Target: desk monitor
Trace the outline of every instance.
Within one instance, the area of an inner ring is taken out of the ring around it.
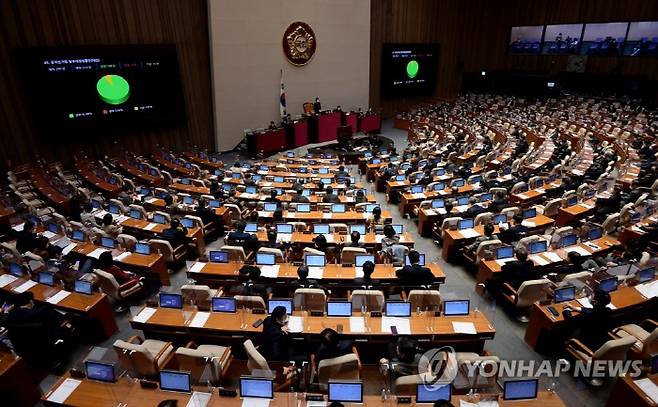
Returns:
[[[113,249],[114,249],[115,245],[115,240],[109,237],[102,237],[101,240],[101,246],[106,248]]]
[[[262,176],[258,174],[253,174],[252,176],[252,180],[255,182],[259,182],[262,178]]]
[[[251,398],[273,399],[274,395],[274,386],[273,379],[249,377],[241,377],[239,386],[240,390],[240,397],[243,398],[247,397]]]
[[[650,267],[648,268],[642,269],[638,271],[637,270],[636,276],[637,274],[637,282],[642,283],[653,280],[655,277],[655,269],[654,267]]]
[[[525,379],[521,380],[509,380],[504,383],[503,400],[515,400],[534,399],[537,397],[538,387],[538,379]]]
[[[91,199],[92,208],[96,209],[100,209],[102,206],[102,202],[96,199]]]
[[[445,168],[438,168],[435,170],[435,174],[438,176],[442,176],[445,175],[446,171]]]
[[[190,196],[184,196],[183,199],[183,203],[187,205],[193,205],[194,203],[194,198]]]
[[[211,308],[213,312],[236,313],[236,303],[235,298],[231,297],[213,297],[211,301]]]
[[[470,311],[470,300],[454,300],[450,301],[443,301],[443,311],[445,316],[460,316],[469,315]]]
[[[8,268],[9,273],[12,275],[16,277],[22,277],[23,275],[23,267],[17,263],[9,263]]]
[[[266,265],[270,266],[276,264],[276,257],[274,253],[258,252],[256,254],[256,264],[259,265]]]
[[[209,261],[213,263],[228,263],[229,261],[229,253],[226,251],[210,251],[209,254]]]
[[[283,183],[284,181],[284,177],[280,176],[277,176],[273,177],[273,182],[278,183]]]
[[[91,295],[93,290],[93,286],[91,282],[83,280],[76,280],[74,284],[74,291],[78,293],[86,294],[87,295]]]
[[[113,204],[109,204],[108,207],[108,212],[112,214],[118,215],[119,213],[119,208],[117,205]]]
[[[149,175],[153,177],[159,177],[158,170],[154,168],[150,168],[149,171]]]
[[[308,189],[303,189],[302,194],[302,196],[308,197],[312,195],[312,190]]]
[[[417,263],[421,266],[425,266],[425,254],[419,254],[419,263]],[[411,265],[408,254],[405,257],[405,265],[407,266],[411,266]]]
[[[366,234],[366,226],[363,224],[360,224],[356,225],[350,225],[350,233],[357,231],[362,236]]]
[[[434,184],[433,189],[435,191],[440,191],[445,190],[445,183],[442,182],[438,182]]]
[[[576,293],[576,286],[566,286],[566,287],[555,289],[554,294],[555,298],[554,299],[555,303],[559,303],[567,301],[571,301],[575,299]]]
[[[465,184],[465,180],[463,179],[456,179],[452,182],[452,186],[455,187],[463,187]]]
[[[381,164],[381,162],[382,162],[380,158],[372,158],[371,163],[374,164]]]
[[[325,255],[318,255],[309,254],[305,255],[305,264],[309,267],[325,267],[326,261]]]
[[[276,211],[278,205],[276,204],[278,203],[270,202],[266,202],[268,203],[264,203],[264,211],[267,212],[272,212]],[[299,206],[301,205],[298,205],[298,212],[299,210]]]
[[[85,372],[88,379],[93,380],[110,383],[116,382],[115,372],[114,365],[109,363],[89,360],[85,361]]]
[[[512,246],[502,246],[496,249],[496,259],[501,259],[512,258],[514,254],[514,247]]]
[[[258,224],[253,222],[249,222],[245,224],[245,227],[244,232],[249,233],[257,233],[258,229]]]
[[[271,314],[274,309],[278,306],[282,306],[286,309],[286,313],[291,316],[293,309],[293,300],[291,299],[267,299],[268,314]]]
[[[329,172],[328,168],[326,167],[321,167],[318,169],[318,173],[321,174],[328,174]]]
[[[131,209],[129,212],[129,214],[130,218],[135,219],[141,219],[142,215],[142,214],[139,210],[135,209]]]
[[[482,182],[482,177],[480,176],[474,176],[469,180],[469,184],[477,184]]]
[[[567,202],[567,206],[573,206],[577,204],[578,200],[577,196],[573,196],[569,198],[568,198]]]
[[[411,193],[415,194],[424,192],[423,191],[423,186],[421,185],[415,185],[411,187]]]
[[[255,186],[248,186],[245,188],[245,192],[248,194],[257,194],[258,192],[257,187]]]
[[[142,255],[150,255],[150,245],[147,243],[140,243],[138,242],[135,247],[135,252]]]
[[[593,227],[593,228],[589,230],[588,237],[589,241],[594,240],[601,238],[603,234],[603,229],[600,227]]]
[[[425,403],[429,403],[433,404],[437,401],[442,400],[450,401],[452,393],[451,385],[449,384],[441,386],[435,385],[430,385],[423,383],[418,383],[416,391],[416,403],[419,404]]]
[[[59,232],[59,228],[57,224],[55,223],[48,223],[47,226],[47,230],[52,233],[56,234]]]
[[[368,213],[372,213],[375,208],[380,206],[379,205],[379,204],[374,203],[372,204],[367,204],[365,207],[365,212]]]
[[[72,239],[79,241],[84,241],[85,239],[85,235],[84,231],[80,230],[74,230],[72,233]]]
[[[307,213],[310,212],[311,208],[311,205],[307,203],[298,203],[296,207],[297,212],[303,213]]]
[[[484,193],[480,195],[480,202],[487,202],[492,200],[493,198],[493,194],[491,193]]]
[[[357,403],[362,403],[363,399],[363,386],[361,381],[335,381],[329,380],[328,385],[328,402]]]
[[[195,226],[194,220],[189,218],[182,218],[181,220],[181,224],[186,228],[194,228]]]
[[[38,282],[45,285],[53,287],[54,283],[54,275],[53,273],[45,272],[40,272],[38,278]]]
[[[293,226],[292,224],[284,223],[279,223],[277,224],[276,225],[276,230],[277,234],[292,234],[293,232]]]
[[[355,263],[354,263],[356,267],[363,267],[363,264],[368,261],[372,262],[374,265],[375,261],[375,257],[374,255],[366,254],[359,254],[355,255]]]
[[[352,303],[349,301],[327,301],[327,317],[352,317]]]
[[[431,201],[431,208],[433,209],[437,209],[444,208],[445,204],[444,200],[440,199],[436,199]]]
[[[344,213],[346,208],[345,209],[345,204],[339,203],[333,203],[331,207],[331,212],[334,213]]]
[[[313,224],[313,234],[329,234],[330,232],[330,228],[328,224]]]
[[[141,195],[146,196],[150,195],[151,191],[149,188],[145,187],[140,187],[140,193]]]
[[[165,215],[161,214],[154,214],[153,217],[153,222],[159,224],[166,224],[167,222]]]
[[[563,247],[572,246],[576,244],[578,239],[577,235],[575,234],[573,234],[563,235],[560,241],[560,246]]]
[[[395,176],[395,181],[398,182],[404,182],[406,178],[406,175],[404,174],[399,174]]]
[[[469,201],[469,197],[467,196],[463,196],[465,197],[458,197],[457,200],[457,205],[460,206],[468,205]]]
[[[460,221],[459,219],[459,224],[458,226],[459,230],[470,229],[472,229],[474,226],[474,219],[461,219]]]
[[[183,309],[183,299],[181,294],[171,293],[159,293],[159,303],[160,307],[166,308]]]
[[[323,178],[320,180],[322,184],[330,184],[332,183],[332,179],[328,178]]]
[[[499,224],[497,225],[503,224],[508,222],[508,219],[506,214],[499,214],[494,216],[494,224]]]
[[[170,391],[190,393],[192,389],[191,388],[191,376],[189,372],[183,372],[167,370],[161,370],[159,375],[160,381],[160,389],[166,391]]]
[[[524,219],[528,219],[533,218],[537,216],[537,212],[536,208],[531,208],[523,211],[523,217]]]
[[[411,303],[403,301],[385,301],[385,315],[393,317],[411,317]]]
[[[393,224],[392,226],[395,231],[395,233],[399,235],[403,233],[404,228],[402,224]]]
[[[186,185],[190,185],[191,182],[189,178],[181,178],[180,180],[181,184]]]
[[[232,172],[231,177],[233,179],[240,179],[242,178],[242,174],[239,172]]]
[[[531,242],[528,247],[528,250],[529,254],[533,254],[545,252],[547,251],[547,243],[544,239],[539,241]]]
[[[614,291],[617,290],[618,282],[618,278],[615,276],[607,278],[606,278],[600,281],[598,285],[599,289],[605,292],[609,293]]]

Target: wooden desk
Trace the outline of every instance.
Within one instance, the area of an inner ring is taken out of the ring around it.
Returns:
[[[38,283],[28,290],[34,294],[34,300],[56,308],[65,312],[70,312],[83,315],[97,321],[101,329],[103,339],[107,339],[115,333],[118,329],[113,310],[108,298],[105,294],[97,292],[88,295],[72,292],[66,297],[56,304],[47,303],[47,299],[61,290],[59,288],[51,287]],[[28,281],[23,278],[19,278],[1,289],[7,293],[16,294],[13,289]]]
[[[183,175],[184,176],[191,177],[195,176],[196,172],[193,168],[187,168],[184,166],[178,165],[165,159],[162,155],[157,152],[152,154],[152,158],[159,166],[163,167],[167,170],[173,172],[172,176],[175,174]]]
[[[648,397],[634,382],[637,380],[643,378],[634,378],[627,376],[623,376],[616,379],[616,382],[609,397],[606,407],[632,406],[635,407],[654,407],[658,404]],[[653,383],[658,384],[658,374],[652,374],[647,376]]]
[[[293,232],[290,239],[291,244],[301,246],[310,246],[314,244],[313,239],[318,235],[311,233],[297,232]],[[360,242],[364,243],[367,247],[374,248],[381,248],[381,243],[384,235],[377,235],[373,233],[365,233],[367,234],[361,235]],[[327,240],[329,245],[342,245],[351,242],[349,234],[345,235],[335,233],[328,236]],[[415,243],[411,234],[407,232],[403,232],[400,236],[400,244],[413,247]],[[257,235],[260,242],[264,243],[268,242],[267,233],[264,231],[259,231]]]
[[[121,226],[136,231],[139,235],[156,236],[157,238],[161,238],[163,231],[170,226],[167,224],[154,224],[145,220],[129,218],[120,223]],[[189,227],[187,236],[195,242],[200,253],[205,253],[205,248],[204,233],[202,229],[198,227],[190,228]]]
[[[58,381],[41,399],[44,404],[50,406],[95,407],[116,407],[120,404],[127,406],[156,406],[164,400],[176,400],[179,407],[185,407],[190,400],[192,394],[164,391],[157,389],[144,389],[139,384],[123,377],[117,383],[109,384],[81,378],[81,383],[63,403],[52,403],[46,399],[69,377],[68,373]],[[557,394],[539,391],[537,399],[532,400],[510,401],[499,400],[498,404],[502,407],[566,407]],[[244,401],[238,397],[220,397],[216,389],[213,389],[211,398],[207,407],[240,407]],[[364,394],[363,406],[382,407],[390,406],[395,400],[382,401],[381,395],[374,395]],[[275,393],[275,397],[268,403],[270,407],[289,407],[291,394],[285,393]],[[452,405],[460,406],[460,400],[468,400],[465,395],[453,395],[451,399]],[[194,389],[202,392],[208,392],[207,387]],[[307,403],[303,402],[298,406],[305,407]],[[365,389],[369,388],[366,384]]]
[[[319,212],[321,211],[301,212],[283,211],[283,219],[286,221],[299,221],[323,223],[365,223],[370,215],[371,214],[363,212],[347,211],[343,213]],[[273,212],[258,211],[259,217],[259,223],[264,224],[270,222],[273,217]],[[390,211],[384,210],[381,215],[385,222],[390,222],[392,218]]]
[[[164,185],[164,178],[157,176],[153,176],[147,173],[141,171],[136,167],[132,165],[124,159],[116,159],[115,164],[124,172],[139,180],[147,185],[156,186],[160,186]]]
[[[31,169],[29,172],[32,183],[43,198],[51,205],[55,207],[60,211],[64,212],[64,214],[68,214],[70,210],[70,198],[66,196],[57,190],[50,184],[41,170]]]
[[[210,188],[203,186],[205,187],[196,186],[191,184],[187,185],[175,182],[168,187],[177,191],[187,193],[193,195],[206,195],[210,193]]]
[[[0,346],[0,392],[4,397],[2,401],[3,405],[11,406],[32,407],[38,402],[41,396],[41,392],[34,380],[30,375],[25,361],[20,357]]]
[[[264,201],[271,196],[270,195],[261,193],[257,194],[251,194],[243,192],[236,192],[236,198],[240,200],[251,201]],[[340,202],[345,204],[349,207],[353,207],[356,205],[355,198],[342,195],[338,195]],[[287,194],[277,196],[277,200],[281,202],[288,203],[292,202],[293,195]],[[322,203],[322,196],[314,195],[307,196],[309,203],[314,204]],[[375,195],[367,195],[366,199],[368,203],[377,203]]]
[[[595,209],[596,199],[591,199],[581,203],[567,207],[563,207],[559,208],[556,220],[556,226],[560,227],[568,225],[590,215]]]
[[[121,190],[120,186],[111,184],[103,179],[97,176],[94,172],[85,161],[80,160],[76,160],[74,165],[79,174],[83,177],[88,184],[92,186],[97,190],[108,195],[110,197],[114,198],[119,194]]]
[[[215,169],[224,169],[224,163],[221,161],[212,161],[207,158],[207,153],[205,158],[201,157],[198,153],[192,152],[183,152],[183,156],[191,162],[192,162],[203,167],[209,168],[214,170]]]
[[[547,192],[560,186],[561,184],[561,180],[557,180],[553,182],[548,184],[546,184],[540,188],[529,190],[523,193],[512,194],[509,200],[513,203],[518,203],[524,206],[527,206],[538,201],[545,196],[546,192]]]

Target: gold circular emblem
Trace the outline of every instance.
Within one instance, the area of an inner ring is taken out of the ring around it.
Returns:
[[[284,34],[282,42],[284,54],[290,63],[297,66],[301,66],[305,65],[310,61],[314,54],[316,49],[316,39],[315,34],[309,25],[303,22],[296,21],[289,25]]]

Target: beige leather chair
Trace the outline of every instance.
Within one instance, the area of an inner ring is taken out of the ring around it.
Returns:
[[[323,289],[317,288],[299,288],[295,290],[293,298],[294,310],[315,311],[319,311],[323,312],[326,308],[327,297]]]
[[[158,239],[151,239],[149,242],[153,251],[160,253],[164,258],[167,263],[177,263],[183,261],[187,252],[187,248],[184,244],[176,248],[172,247],[169,241]]]
[[[119,361],[123,367],[130,371],[134,377],[141,378],[154,378],[158,375],[160,370],[166,366],[169,360],[173,355],[173,347],[171,343],[152,339],[144,340],[137,336],[132,336],[128,341],[116,340],[113,345]]]
[[[303,255],[309,254],[316,255],[325,255],[325,252],[309,247],[305,247],[303,250]]]
[[[456,229],[459,223],[459,221],[463,218],[459,217],[447,217],[449,218],[444,218],[441,224],[441,237],[444,238],[447,231],[450,230]]]
[[[352,291],[351,297],[352,307],[353,311],[361,311],[362,306],[366,306],[367,311],[377,311],[381,312],[384,306],[385,300],[384,294],[378,290],[365,290],[360,289]]]
[[[231,353],[231,348],[222,346],[212,345],[203,345],[197,346],[194,342],[190,342],[184,347],[179,347],[175,352],[175,357],[181,371],[190,371],[193,382],[197,384],[205,384],[205,380],[210,380],[212,384],[218,385],[228,369],[232,358]]]
[[[317,373],[319,386],[322,391],[326,391],[328,386],[327,384],[329,380],[360,380],[361,363],[354,347],[353,352],[339,357],[321,360],[317,367]]]
[[[562,199],[558,198],[556,198],[548,201],[544,207],[544,215],[548,217],[555,218],[557,215],[562,203]]]
[[[330,228],[330,232],[333,233],[348,233],[349,229],[347,224],[343,223],[331,223],[329,224]]]
[[[618,223],[620,217],[619,213],[615,213],[609,215],[602,224],[602,228],[605,234],[614,234],[616,231]]]
[[[477,248],[475,252],[475,264],[479,264],[482,260],[486,260],[493,259],[496,249],[502,246],[502,241],[495,239],[491,240],[487,240],[480,243]]]
[[[128,206],[130,210],[134,210],[138,211],[141,215],[141,219],[144,220],[148,219],[148,214],[146,210],[145,210],[143,206],[135,204],[132,204]]]
[[[548,298],[549,289],[551,286],[551,281],[547,279],[539,279],[535,280],[529,280],[522,283],[518,290],[516,290],[507,283],[503,284],[503,298],[516,308],[520,312],[527,311],[535,302],[545,300]],[[526,316],[521,313],[519,313],[517,319],[522,322],[527,322],[528,320]]]
[[[239,246],[224,245],[219,250],[228,252],[229,256],[229,261],[236,261],[238,262],[247,260],[247,256],[243,247]]]
[[[598,349],[594,351],[590,349],[577,339],[571,339],[566,342],[566,350],[577,360],[587,363],[591,363],[597,360],[608,361],[626,361],[628,352],[632,348],[637,339],[631,336],[627,336],[617,339],[613,339],[606,342]],[[600,386],[603,384],[601,379],[595,378],[593,379],[588,379],[589,383],[594,386]]]
[[[498,372],[496,368],[500,363],[500,359],[495,356],[481,356],[476,353],[462,352],[456,352],[457,368],[457,375],[452,383],[456,393],[466,394],[470,389],[475,389],[481,392],[487,392],[494,393],[497,386]],[[468,367],[469,367],[478,366],[473,377]]]
[[[341,252],[341,264],[354,264],[356,255],[363,254],[367,254],[367,250],[365,248],[346,247],[345,246]]]
[[[434,311],[440,310],[442,302],[441,297],[439,290],[430,290],[415,289],[411,290],[407,296],[407,301],[411,303],[411,308],[413,312],[419,309],[423,311],[429,310]]]
[[[260,253],[270,253],[275,255],[276,262],[279,263],[284,263],[285,259],[283,251],[279,249],[273,248],[260,247],[258,251]]]
[[[265,302],[262,297],[258,296],[246,295],[235,295],[236,306],[239,310],[240,308],[253,309],[261,309],[265,310],[266,306]]]
[[[275,391],[288,391],[293,383],[295,378],[295,375],[285,370],[285,367],[289,364],[286,362],[272,362],[271,366],[253,344],[252,340],[246,340],[243,345],[248,358],[247,363],[247,367],[252,376],[266,377],[274,379]]]
[[[181,287],[181,293],[184,301],[193,303],[200,309],[206,310],[210,309],[211,302],[213,297],[221,296],[221,289],[215,290],[206,285],[201,285],[187,284],[182,286]]]
[[[640,324],[629,324],[616,328],[611,332],[612,336],[617,338],[630,337],[634,338],[636,341],[632,349],[635,354],[637,359],[647,359],[658,352],[658,323],[650,319],[646,319]]]
[[[483,225],[493,220],[494,214],[491,212],[483,212],[479,214],[474,218],[474,226]]]
[[[125,214],[127,211],[127,209],[123,203],[119,200],[115,198],[113,198],[109,200],[110,204],[112,204],[116,205],[119,209],[120,213]]]
[[[583,272],[578,272],[565,275],[563,279],[560,284],[562,286],[573,284],[575,281],[579,281],[579,282],[584,284],[588,282],[592,275],[592,273],[588,271],[581,271]]]
[[[152,216],[159,215],[163,216],[167,224],[171,223],[171,215],[168,213],[160,211],[154,211]]]
[[[115,302],[120,302],[141,291],[143,284],[140,282],[129,287],[127,284],[119,285],[114,276],[111,274],[99,269],[94,269],[93,272],[97,277],[100,285],[101,291],[110,297]]]
[[[122,247],[126,250],[130,251],[134,251],[137,243],[137,239],[133,236],[125,234],[119,234],[117,237],[117,241],[121,247]]]

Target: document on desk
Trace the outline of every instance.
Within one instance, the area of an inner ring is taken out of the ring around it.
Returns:
[[[532,228],[536,226],[536,223],[532,221],[524,220],[522,222],[523,227],[524,226],[530,228]]]
[[[353,316],[349,318],[350,326],[350,332],[353,333],[364,333],[366,332],[365,327],[365,322],[363,317],[361,316]]]
[[[308,278],[313,279],[321,279],[323,278],[324,268],[322,267],[309,267],[309,269]]]
[[[658,281],[652,281],[654,282],[650,282],[642,284],[636,285],[634,288],[641,294],[648,299],[653,298],[658,296]]]
[[[658,386],[649,378],[646,378],[638,380],[634,380],[634,384],[644,392],[648,397],[652,399],[654,403],[658,404]]]
[[[59,385],[57,389],[52,392],[47,398],[48,401],[55,403],[63,404],[66,400],[76,389],[83,381],[79,380],[68,378]]]
[[[477,332],[474,324],[470,322],[452,322],[454,332],[457,333],[466,334],[470,334],[474,335],[478,333]]]
[[[424,209],[426,216],[436,216],[437,214],[437,212],[433,209]]]
[[[130,256],[132,253],[128,251],[127,251],[125,252],[124,252],[115,257],[114,258],[115,261],[122,261]]]
[[[40,233],[42,236],[48,238],[46,239],[51,239],[56,236],[56,234],[52,232],[48,231],[44,231]]]
[[[61,290],[54,295],[47,299],[47,302],[51,304],[57,304],[67,297],[72,293],[70,292],[65,290]]]
[[[306,407],[325,407],[327,406],[327,402],[323,401],[307,401],[306,403]]]
[[[93,257],[91,258],[99,259],[99,257],[100,255],[109,250],[102,248],[97,248],[91,252],[86,255],[89,257]]]
[[[523,193],[521,193],[517,194],[518,197],[522,199],[528,199],[528,196],[527,195]]]
[[[303,331],[304,329],[304,318],[299,316],[290,316],[288,320],[288,327],[290,332],[293,333],[299,333]]]
[[[375,237],[375,241],[377,244],[381,244],[385,236],[381,234],[376,234]]]
[[[577,299],[577,301],[584,307],[589,308],[593,308],[593,306],[590,301],[589,298],[585,297]],[[610,309],[615,311],[616,307],[614,304],[610,303],[606,307]]]
[[[0,288],[3,288],[9,284],[10,284],[18,279],[14,276],[9,274],[4,274],[0,276]]]
[[[21,293],[28,291],[31,288],[37,285],[36,281],[28,280],[19,286],[13,289],[14,292]]]
[[[197,312],[194,317],[190,323],[189,327],[199,328],[203,328],[208,319],[211,313],[207,312]]]
[[[129,219],[129,217],[125,215],[119,215],[114,219],[119,223],[121,223]]]
[[[188,268],[188,271],[193,273],[197,273],[201,272],[206,264],[205,262],[195,262],[192,266]]]
[[[149,203],[153,203],[157,201],[159,199],[155,197],[150,197],[144,200],[146,201],[143,202]]]
[[[331,219],[333,214],[331,213],[323,213],[322,216],[323,219]]]
[[[511,258],[499,259],[495,260],[498,265],[502,267],[502,266],[508,262],[510,262],[515,260],[517,259],[513,257],[509,257]]]
[[[460,400],[460,407],[499,407],[499,405],[497,401],[482,401],[475,403],[468,402],[464,400]]]
[[[187,407],[206,407],[211,399],[212,395],[211,393],[200,392],[194,391],[191,397],[186,406]]]
[[[381,323],[381,333],[391,333],[391,326],[396,326],[397,331],[399,335],[411,335],[410,323],[410,319],[401,317],[391,317],[383,316]]]
[[[582,247],[578,246],[572,246],[574,247],[569,247],[564,249],[567,253],[571,252],[575,252],[581,255],[582,256],[590,256],[591,254],[589,251]]]
[[[145,323],[154,315],[157,310],[156,308],[145,307],[137,316],[133,318],[133,321],[136,322],[141,323]]]
[[[364,276],[363,267],[355,267],[355,277],[358,278],[362,278]]]
[[[471,238],[480,236],[480,233],[476,231],[476,230],[472,228],[467,228],[469,229],[465,229],[459,230],[459,231],[463,238]]]
[[[279,273],[280,266],[278,265],[262,265],[264,266],[260,266],[261,274],[262,277],[269,278],[277,278]]]
[[[12,229],[16,231],[16,232],[20,232],[22,231],[24,227],[24,223],[22,223],[12,226]]]
[[[292,234],[285,234],[281,233],[283,234],[277,234],[277,242],[281,243],[282,242],[291,242],[292,238]]]
[[[543,255],[545,257],[551,261],[552,262],[558,262],[562,261],[562,259],[557,253],[551,252],[544,252]]]
[[[243,398],[243,399],[241,407],[269,407],[269,406],[271,399],[256,398],[248,397]]]
[[[324,234],[324,235],[326,239],[327,243],[331,244],[335,242],[334,235],[332,234]]]
[[[467,211],[469,207],[468,205],[458,205],[460,206],[456,206],[455,209],[457,212],[462,213]]]
[[[71,243],[62,249],[62,255],[68,255],[73,249],[77,247],[77,244],[75,243]]]
[[[539,255],[532,255],[528,257],[531,260],[539,266],[544,266],[550,263],[550,262],[541,256]]]
[[[154,229],[157,225],[156,223],[150,223],[144,227],[144,231],[145,230],[149,231]]]

